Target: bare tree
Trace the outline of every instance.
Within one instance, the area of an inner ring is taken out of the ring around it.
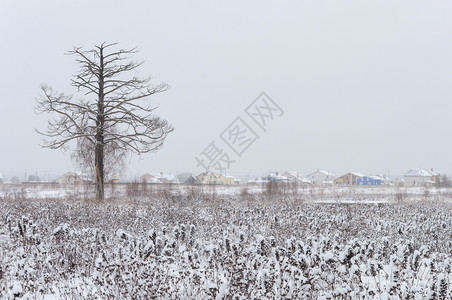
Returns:
[[[156,107],[147,102],[148,96],[165,91],[170,87],[164,83],[153,85],[150,77],[142,79],[129,74],[135,72],[143,63],[132,60],[131,56],[137,52],[135,48],[128,50],[121,49],[109,51],[118,44],[108,44],[104,42],[90,50],[85,51],[80,47],[75,47],[67,53],[74,56],[81,69],[70,82],[82,95],[84,99],[74,100],[72,96],[57,92],[47,85],[42,85],[41,89],[43,94],[37,99],[36,111],[43,113],[51,113],[56,117],[48,121],[47,129],[43,131],[35,130],[43,136],[43,147],[66,150],[72,141],[77,141],[80,153],[93,151],[94,161],[94,170],[96,186],[96,200],[104,200],[104,180],[105,156],[112,153],[130,152],[138,154],[153,152],[161,148],[166,137],[174,128],[166,121],[153,114]]]

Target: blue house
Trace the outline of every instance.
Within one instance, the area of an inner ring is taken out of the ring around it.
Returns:
[[[382,185],[382,180],[380,177],[376,176],[364,176],[357,179],[357,185],[361,185],[380,186]]]

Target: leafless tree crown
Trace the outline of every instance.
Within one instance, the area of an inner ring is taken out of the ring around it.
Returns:
[[[142,79],[134,76],[142,63],[132,60],[131,56],[137,52],[135,48],[128,50],[121,49],[109,51],[117,45],[104,43],[85,52],[81,47],[74,47],[68,54],[73,55],[80,68],[77,74],[72,78],[71,83],[83,97],[79,101],[70,96],[58,92],[46,85],[41,86],[42,94],[37,100],[36,111],[43,113],[50,113],[54,115],[53,119],[49,120],[45,131],[36,131],[44,136],[42,146],[54,149],[67,149],[70,142],[76,140],[78,149],[75,156],[84,164],[92,162],[95,173],[98,199],[103,199],[104,163],[110,159],[124,159],[126,151],[139,154],[156,151],[162,146],[166,136],[174,129],[167,122],[154,114],[156,107],[147,101],[149,96],[165,91],[170,87],[166,84],[152,85],[150,77]],[[91,156],[80,157],[88,154]]]
[[[163,83],[156,85],[150,83],[151,77],[141,79],[137,77],[125,78],[125,74],[138,69],[143,63],[131,60],[130,56],[137,52],[135,48],[128,50],[121,49],[110,53],[104,52],[117,44],[103,44],[85,52],[77,46],[67,53],[75,56],[81,70],[71,80],[72,85],[85,95],[83,100],[74,101],[73,97],[57,92],[47,85],[42,85],[41,89],[43,93],[37,101],[36,111],[54,113],[57,117],[49,120],[47,130],[38,132],[44,136],[43,146],[54,149],[62,148],[66,149],[70,141],[82,138],[87,140],[94,145],[99,142],[95,137],[99,130],[103,131],[103,144],[114,143],[119,147],[140,154],[158,150],[163,144],[165,137],[174,129],[164,120],[152,114],[156,107],[144,101],[148,96],[168,90],[169,86]],[[102,125],[103,121],[103,128],[98,127]]]

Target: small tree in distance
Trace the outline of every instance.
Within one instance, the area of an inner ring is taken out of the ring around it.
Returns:
[[[452,183],[448,176],[445,174],[440,176],[440,181],[439,183],[440,187],[451,187],[452,185]]]
[[[49,120],[45,131],[35,130],[44,137],[42,146],[47,148],[67,150],[71,141],[77,141],[77,155],[81,156],[84,164],[92,162],[95,176],[96,200],[104,200],[104,168],[106,159],[114,158],[116,154],[123,158],[123,153],[128,152],[139,154],[153,152],[161,148],[167,135],[173,131],[173,127],[166,121],[153,114],[156,108],[147,101],[149,96],[168,90],[169,86],[164,83],[153,85],[148,77],[143,79],[137,78],[133,73],[143,64],[132,60],[130,56],[137,52],[135,48],[128,50],[111,50],[117,43],[108,44],[104,42],[90,50],[85,51],[80,47],[75,47],[67,53],[75,56],[75,61],[80,65],[80,71],[71,79],[71,84],[82,94],[84,99],[74,100],[72,96],[57,92],[47,85],[41,85],[42,94],[37,100],[36,110],[41,113],[49,113],[54,115],[53,119]]]

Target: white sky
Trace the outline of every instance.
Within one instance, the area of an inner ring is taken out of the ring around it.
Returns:
[[[72,57],[63,54],[73,46],[89,48],[104,41],[117,42],[124,48],[138,46],[140,53],[135,57],[146,62],[141,69],[144,77],[151,73],[157,83],[163,81],[173,86],[170,91],[151,98],[154,104],[159,105],[157,112],[176,127],[161,151],[131,160],[128,174],[141,174],[145,172],[201,172],[194,158],[228,126],[264,90],[284,111],[284,115],[270,124],[268,130],[232,165],[228,173],[238,175],[290,170],[308,173],[320,168],[337,174],[352,171],[370,174],[381,173],[401,174],[413,167],[432,168],[441,173],[452,173],[451,137],[452,119],[452,2],[448,1],[249,1],[127,1],[127,5],[120,1],[18,1],[2,0],[0,4],[1,69],[0,74],[0,138],[1,142],[0,171],[5,174],[42,173],[58,174],[74,169],[69,153],[39,148],[40,138],[33,129],[44,127],[47,116],[34,114],[35,99],[39,94],[40,83],[47,83],[61,91],[71,92],[70,77],[77,69]]]

